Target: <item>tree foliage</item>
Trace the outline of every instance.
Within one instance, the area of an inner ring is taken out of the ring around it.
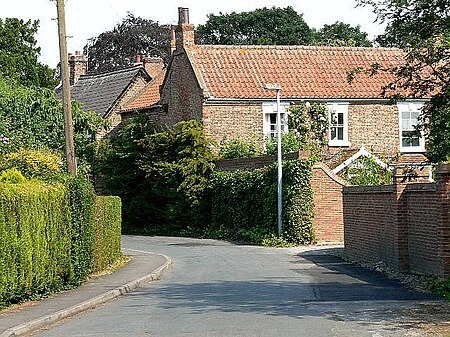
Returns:
[[[55,71],[47,66],[38,62],[38,57],[40,54],[40,48],[36,46],[36,42],[35,35],[39,27],[39,21],[25,21],[14,18],[7,18],[3,20],[0,18],[0,75],[6,78],[14,78],[21,84],[27,86],[34,86],[50,88],[54,88],[58,82],[55,79]]]
[[[423,117],[421,125],[428,135],[427,150],[430,160],[437,162],[447,160],[450,156],[450,99],[450,0],[359,0],[359,5],[372,5],[379,20],[387,22],[387,32],[380,38],[388,45],[395,45],[404,49],[406,53],[405,66],[388,69],[380,69],[379,65],[374,65],[372,70],[380,70],[393,72],[397,79],[386,88],[386,97],[401,98],[406,95],[416,97],[432,97],[423,109]]]
[[[170,25],[161,25],[157,22],[129,14],[121,22],[115,26],[113,30],[105,32],[96,37],[92,38],[84,48],[84,52],[88,57],[88,68],[90,73],[101,73],[129,67],[133,63],[137,55],[141,55],[161,57],[167,62],[170,54]]]
[[[98,169],[108,190],[116,195],[120,196],[123,202],[123,218],[126,231],[136,230],[141,233],[176,234],[195,228],[204,226],[209,212],[204,210],[208,177],[212,170],[216,155],[212,149],[212,143],[205,135],[200,124],[194,121],[178,122],[173,128],[163,131],[154,126],[146,116],[138,116],[129,120],[126,125],[119,133],[104,140],[99,149]]]
[[[220,13],[219,15],[209,14],[207,22],[203,25],[199,25],[197,31],[197,39],[202,44],[211,44],[234,45],[240,44],[247,45],[305,45],[310,43],[311,39],[311,32],[309,27],[302,17],[290,6],[283,8],[274,7],[270,8],[262,8],[248,12],[224,14]]]
[[[371,41],[368,40],[368,34],[362,31],[360,26],[353,27],[349,24],[346,24],[342,22],[337,21],[331,25],[326,24],[321,28],[312,32],[314,45],[341,46],[364,47],[371,47],[372,45]]]
[[[6,153],[22,149],[49,149],[63,152],[65,145],[63,111],[62,102],[56,98],[54,91],[44,88],[22,86],[13,80],[8,80],[0,78],[0,153]],[[90,143],[94,142],[92,137],[98,129],[105,125],[105,121],[93,112],[84,112],[79,103],[73,102],[74,139],[77,156],[84,162],[88,161]]]

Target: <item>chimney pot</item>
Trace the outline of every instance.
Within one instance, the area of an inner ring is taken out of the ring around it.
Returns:
[[[178,7],[179,15],[179,24],[189,24],[189,8]]]
[[[75,55],[77,56],[81,55],[81,52],[79,51],[75,51]]]

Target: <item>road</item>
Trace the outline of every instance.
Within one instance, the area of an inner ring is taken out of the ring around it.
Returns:
[[[134,292],[97,308],[76,316],[35,335],[48,337],[87,336],[110,336],[210,337],[321,336],[377,337],[422,336],[417,330],[417,321],[404,315],[418,307],[420,302],[429,300],[427,296],[408,290],[376,273],[350,265],[320,249],[280,249],[234,244],[218,241],[175,238],[125,236],[123,240],[123,248],[162,253],[172,258],[174,267],[159,281],[150,283]]]

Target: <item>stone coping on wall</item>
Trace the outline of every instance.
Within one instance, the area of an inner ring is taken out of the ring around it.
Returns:
[[[388,193],[392,193],[396,190],[395,189],[394,185],[379,185],[375,186],[350,186],[344,187],[343,192],[345,194],[363,194],[361,193],[368,194]]]

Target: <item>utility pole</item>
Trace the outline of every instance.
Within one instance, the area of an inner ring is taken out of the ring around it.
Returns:
[[[56,0],[57,4],[58,26],[60,57],[60,62],[62,85],[64,116],[65,143],[66,147],[66,156],[68,167],[68,172],[73,175],[77,175],[77,168],[75,154],[73,135],[73,127],[71,103],[70,90],[68,56],[67,51],[66,30],[65,19],[64,0]]]

